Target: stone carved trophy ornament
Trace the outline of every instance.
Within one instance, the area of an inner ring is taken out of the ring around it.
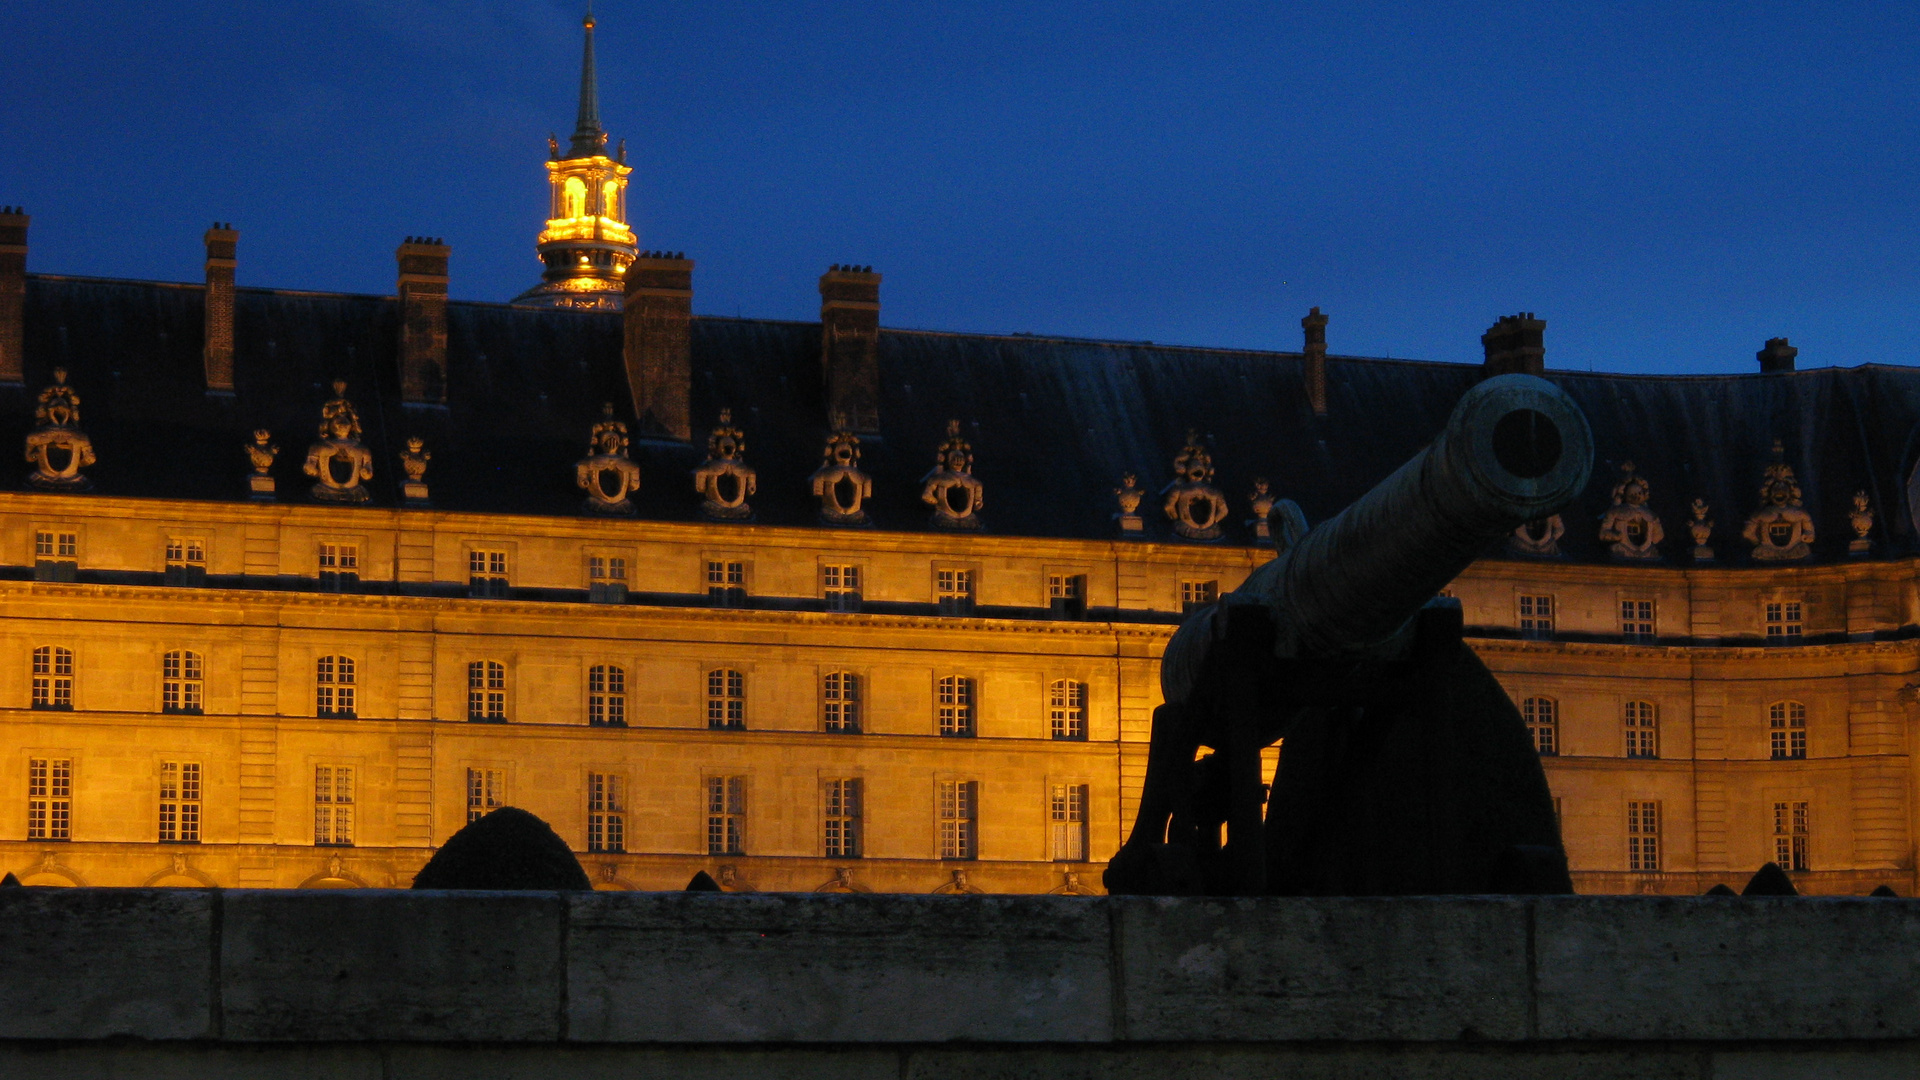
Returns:
[[[1163,509],[1178,535],[1193,540],[1214,540],[1222,536],[1228,508],[1224,495],[1211,485],[1214,475],[1214,467],[1210,453],[1202,444],[1198,430],[1189,429],[1186,445],[1174,461],[1175,479],[1161,493],[1166,496]]]
[[[332,385],[334,397],[323,405],[318,441],[311,445],[303,469],[304,473],[317,481],[310,490],[314,498],[322,501],[353,503],[367,502],[371,494],[363,483],[374,476],[371,451],[360,442],[362,427],[354,408],[344,395],[347,383],[337,379]]]
[[[1435,596],[1491,542],[1570,506],[1590,480],[1592,434],[1578,406],[1552,383],[1522,373],[1487,378],[1466,392],[1434,442],[1353,504],[1254,571],[1240,588],[1191,615],[1171,639],[1160,667],[1165,704],[1154,711],[1145,783],[1132,833],[1104,874],[1114,894],[1313,895],[1403,895],[1572,892],[1550,792],[1524,721],[1500,685],[1463,640],[1459,602]],[[1262,782],[1261,751],[1284,738],[1284,749],[1270,790]]]
[[[53,370],[54,383],[39,393],[35,410],[35,426],[25,439],[25,460],[35,467],[27,479],[33,487],[51,491],[74,492],[86,491],[92,486],[81,470],[95,463],[96,458],[90,439],[80,427],[80,397],[67,383],[67,371],[62,367]]]
[[[631,515],[636,511],[630,496],[640,488],[640,468],[628,457],[629,437],[627,425],[616,419],[612,403],[603,403],[602,417],[591,429],[588,456],[575,463],[576,485],[588,494],[582,505],[586,512],[605,515]]]
[[[1508,549],[1516,553],[1541,558],[1558,558],[1561,554],[1559,543],[1565,532],[1564,521],[1560,515],[1554,514],[1545,518],[1520,524],[1507,538]]]
[[[810,476],[811,493],[820,500],[822,522],[832,525],[866,525],[871,521],[865,510],[865,501],[872,495],[872,481],[859,467],[861,454],[859,437],[846,430],[844,420],[836,417],[836,424],[825,445],[822,466]]]
[[[425,449],[423,438],[411,435],[407,441],[407,449],[398,455],[405,479],[403,485],[403,496],[410,505],[425,505],[429,500],[429,489],[424,477],[433,454]]]
[[[1656,560],[1660,558],[1658,546],[1664,539],[1664,531],[1660,520],[1646,505],[1650,495],[1650,486],[1645,478],[1636,475],[1633,463],[1627,460],[1620,467],[1621,477],[1612,490],[1612,506],[1601,516],[1598,540],[1611,545],[1610,550],[1615,557],[1630,560]]]
[[[1137,512],[1147,492],[1138,485],[1136,474],[1128,473],[1123,476],[1119,487],[1112,490],[1119,509],[1113,517],[1118,521],[1122,536],[1139,537],[1144,533],[1144,518]]]
[[[1776,438],[1772,449],[1773,461],[1766,466],[1760,491],[1761,505],[1746,521],[1741,535],[1753,546],[1752,555],[1757,561],[1791,561],[1807,558],[1816,533],[1811,516],[1802,506],[1802,490],[1797,483],[1792,468],[1785,463],[1783,443]]]
[[[276,490],[275,481],[271,474],[271,470],[280,452],[280,447],[272,443],[269,429],[261,428],[253,432],[252,441],[244,446],[252,472],[248,475],[250,498],[265,501],[274,499]]]
[[[1248,523],[1253,532],[1256,544],[1287,549],[1298,543],[1307,531],[1306,517],[1298,505],[1291,500],[1277,498],[1271,494],[1269,481],[1264,477],[1255,478],[1249,498],[1253,517]]]
[[[710,519],[739,521],[752,519],[753,511],[747,500],[757,492],[757,472],[741,460],[745,448],[743,431],[733,425],[731,409],[722,409],[708,440],[708,457],[693,473],[695,491],[703,496],[702,513]]]
[[[1849,522],[1856,535],[1849,543],[1849,554],[1855,556],[1866,554],[1871,550],[1871,541],[1869,537],[1874,521],[1874,515],[1867,492],[1860,490],[1855,492],[1852,498],[1852,508],[1848,514]]]
[[[1696,562],[1706,563],[1714,561],[1714,552],[1709,543],[1715,522],[1709,519],[1710,508],[1708,503],[1703,499],[1696,497],[1691,504],[1692,519],[1687,526],[1694,545],[1693,556]]]
[[[922,501],[933,507],[932,524],[938,528],[952,530],[978,530],[982,528],[978,512],[984,505],[984,486],[971,472],[974,457],[970,444],[961,434],[960,420],[954,419],[948,421],[946,437],[937,450],[935,467],[922,478]]]

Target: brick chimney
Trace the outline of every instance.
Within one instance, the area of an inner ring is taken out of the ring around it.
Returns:
[[[1767,339],[1764,348],[1756,354],[1761,373],[1770,373],[1795,372],[1798,349],[1791,346],[1786,337]]]
[[[635,416],[640,435],[686,442],[691,440],[691,354],[690,333],[693,262],[681,252],[642,252],[626,270],[623,314],[624,356]]]
[[[20,207],[0,207],[0,383],[20,384],[23,380],[25,272],[29,218]]]
[[[1326,328],[1329,318],[1316,306],[1300,321],[1304,334],[1304,370],[1305,390],[1316,416],[1327,416],[1326,383]]]
[[[1544,320],[1537,319],[1530,311],[1500,318],[1482,337],[1485,354],[1484,369],[1487,376],[1515,373],[1542,375],[1544,371]]]
[[[228,223],[215,223],[205,234],[206,255],[204,304],[205,310],[203,361],[207,391],[230,393],[234,390],[234,314],[238,232]]]
[[[878,342],[881,276],[869,267],[834,265],[820,278],[823,372],[828,418],[842,417],[849,431],[860,434],[879,433],[879,398]]]
[[[450,250],[440,238],[408,237],[397,250],[399,299],[401,310],[399,361],[403,404],[439,405],[446,403],[448,334],[446,312]]]

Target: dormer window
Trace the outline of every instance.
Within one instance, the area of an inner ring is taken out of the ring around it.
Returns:
[[[360,555],[358,543],[323,542],[318,545],[318,577],[321,591],[347,592],[356,591],[359,583]]]
[[[479,598],[502,598],[508,596],[508,556],[506,551],[473,549],[469,551],[469,596]]]
[[[38,581],[71,582],[75,580],[77,565],[78,532],[57,529],[35,531],[35,548],[34,579]]]
[[[195,587],[205,585],[207,568],[206,544],[203,539],[195,537],[173,537],[168,539],[165,551],[165,585]]]
[[[971,615],[974,609],[974,577],[971,569],[955,568],[943,568],[936,571],[936,594],[939,613],[945,615]]]
[[[626,602],[628,586],[628,564],[625,556],[605,555],[593,555],[588,558],[589,602],[621,604]]]
[[[1077,619],[1084,616],[1086,609],[1087,580],[1085,575],[1067,574],[1048,574],[1048,597],[1050,612],[1054,618]]]
[[[734,560],[709,560],[706,564],[706,580],[709,600],[716,607],[735,607],[744,606],[746,598],[745,573],[745,562]]]

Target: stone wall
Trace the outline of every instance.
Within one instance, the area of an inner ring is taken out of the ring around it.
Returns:
[[[124,1075],[406,1077],[608,1076],[1139,1077],[1685,1077],[1910,1076],[1920,1071],[1920,903],[1868,899],[1486,898],[1220,900],[1058,897],[340,892],[4,889],[0,904],[0,1075],[16,1078]]]

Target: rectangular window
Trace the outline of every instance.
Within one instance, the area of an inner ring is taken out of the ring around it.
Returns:
[[[1049,843],[1053,861],[1082,862],[1087,860],[1088,834],[1087,825],[1088,785],[1052,785],[1050,797],[1050,834]]]
[[[975,732],[975,680],[962,676],[948,676],[940,679],[937,685],[937,718],[939,735],[952,737],[972,737]]]
[[[316,662],[316,716],[328,717],[353,718],[356,714],[356,666],[352,657],[342,656],[320,656]]]
[[[318,579],[322,591],[354,591],[359,585],[360,555],[358,543],[319,543],[318,548]]]
[[[1548,697],[1533,696],[1523,699],[1521,711],[1538,754],[1542,756],[1555,756],[1558,752],[1558,714],[1557,701]]]
[[[163,712],[178,714],[200,714],[203,710],[204,680],[204,661],[200,654],[189,651],[170,651],[163,655]]]
[[[1653,801],[1629,801],[1627,805],[1628,869],[1635,872],[1658,872],[1661,868],[1660,833],[1660,803]]]
[[[44,759],[34,758],[29,760],[28,821],[27,838],[31,840],[67,841],[71,839],[72,783],[72,759]]]
[[[1785,871],[1803,871],[1809,869],[1809,805],[1806,801],[1773,802],[1774,861]]]
[[[706,564],[706,578],[709,600],[715,607],[736,607],[745,605],[746,594],[744,563],[739,561],[709,560]]]
[[[1630,758],[1657,758],[1659,754],[1657,709],[1653,703],[1645,701],[1628,701],[1623,707],[1623,718],[1626,756]]]
[[[203,538],[169,538],[166,545],[165,585],[195,587],[204,585],[206,580],[206,547]]]
[[[588,721],[591,726],[626,726],[626,679],[624,669],[611,665],[595,665],[590,668],[588,683]]]
[[[469,664],[469,721],[506,723],[505,666],[498,661],[474,661]]]
[[[940,858],[968,860],[977,858],[978,781],[939,781],[938,786],[938,810]]]
[[[1072,680],[1060,680],[1052,683],[1049,689],[1049,718],[1052,738],[1058,740],[1085,740],[1087,736],[1087,684]]]
[[[161,764],[158,835],[159,843],[199,843],[200,837],[202,778],[200,763],[167,761]]]
[[[847,564],[823,564],[821,568],[821,589],[827,611],[839,612],[855,612],[860,610],[862,602],[861,568],[857,565]]]
[[[744,673],[731,669],[716,669],[708,672],[707,713],[710,729],[744,730]]]
[[[1183,612],[1189,613],[1197,609],[1213,603],[1218,599],[1218,580],[1182,580],[1181,585],[1181,599]]]
[[[71,582],[75,580],[77,565],[77,532],[53,530],[35,530],[35,558],[34,579],[38,581]]]
[[[973,613],[975,597],[973,572],[969,569],[946,568],[936,570],[936,593],[939,613],[945,615],[968,615]]]
[[[508,596],[508,556],[506,551],[473,549],[469,553],[469,596],[477,598],[502,598]]]
[[[591,555],[588,560],[589,584],[589,601],[597,603],[626,603],[628,587],[627,559],[622,556],[602,555]]]
[[[588,852],[624,852],[626,806],[624,777],[609,773],[588,773]]]
[[[1774,759],[1804,759],[1807,755],[1807,710],[1803,703],[1792,701],[1772,703],[1769,707],[1769,726],[1770,756]]]
[[[712,855],[735,855],[744,853],[745,796],[744,777],[716,777],[706,779],[708,851]]]
[[[1533,594],[1518,596],[1520,631],[1523,637],[1542,639],[1550,638],[1554,633],[1554,597],[1550,594]]]
[[[1083,575],[1061,574],[1048,574],[1048,597],[1050,612],[1054,618],[1076,619],[1084,616],[1086,609],[1087,578]]]
[[[1654,602],[1650,600],[1620,600],[1620,620],[1622,637],[1626,642],[1649,643],[1656,641]]]
[[[830,858],[858,858],[861,854],[862,785],[860,779],[828,779],[823,784],[824,855]]]
[[[856,733],[860,732],[860,680],[857,674],[849,672],[829,672],[822,676],[822,703],[823,729],[829,732]]]
[[[54,646],[41,646],[34,649],[32,655],[31,708],[46,710],[71,710],[73,706],[74,678],[74,655],[70,649]]]
[[[467,772],[467,821],[470,823],[505,805],[504,770],[469,768]]]
[[[1764,604],[1766,637],[1770,644],[1796,642],[1801,638],[1803,625],[1801,601],[1769,601]]]
[[[314,806],[314,842],[316,846],[349,846],[353,845],[354,781],[353,766],[321,765],[315,767]]]

